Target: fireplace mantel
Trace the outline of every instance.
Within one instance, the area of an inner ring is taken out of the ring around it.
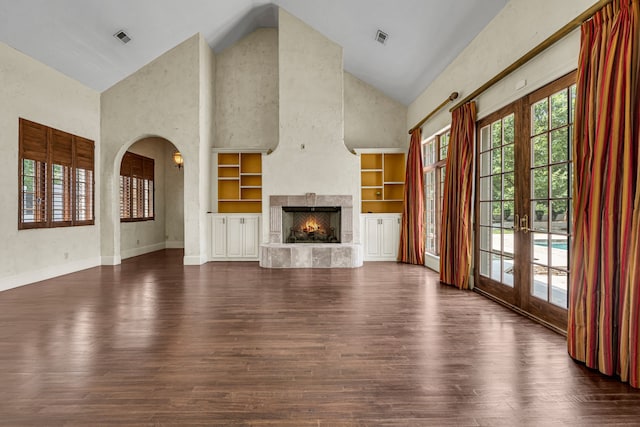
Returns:
[[[270,268],[350,268],[362,266],[362,249],[361,245],[353,243],[353,197],[349,195],[318,195],[314,193],[307,193],[303,195],[272,195],[269,199],[269,243],[260,246],[260,266]],[[282,208],[289,206],[324,207],[341,207],[340,243],[302,243],[290,244],[284,243],[286,230],[282,230]]]

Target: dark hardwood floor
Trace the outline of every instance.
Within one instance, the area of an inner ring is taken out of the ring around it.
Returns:
[[[372,262],[359,269],[268,270],[253,263],[211,263],[198,267],[181,265],[181,251],[169,250],[130,259],[115,267],[100,267],[0,293],[0,425],[101,425],[318,426],[571,425],[640,424],[640,391],[575,364],[567,355],[564,338],[476,294],[439,285],[436,275],[423,267]]]

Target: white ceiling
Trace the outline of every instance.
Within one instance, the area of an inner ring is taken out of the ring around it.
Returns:
[[[282,7],[343,47],[345,69],[405,105],[413,101],[502,8],[509,0],[204,0],[0,0],[0,40],[100,92],[106,89],[197,32],[201,32],[212,48],[218,52],[259,26],[276,26],[278,6]],[[112,35],[122,28],[133,40],[125,46]],[[390,35],[384,47],[374,40],[378,27]]]

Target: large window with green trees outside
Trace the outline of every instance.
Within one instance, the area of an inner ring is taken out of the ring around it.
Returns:
[[[423,141],[423,161],[425,200],[425,251],[435,256],[439,255],[440,230],[441,226],[444,182],[446,167],[446,161],[450,135],[449,127],[428,138]]]

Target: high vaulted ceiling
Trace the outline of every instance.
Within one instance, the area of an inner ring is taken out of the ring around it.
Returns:
[[[277,25],[277,7],[282,7],[343,47],[345,70],[406,105],[413,101],[506,4],[506,0],[197,0],[0,0],[0,40],[98,91],[103,91],[199,31],[217,53],[257,27]],[[119,30],[125,30],[133,40],[125,45],[112,36]],[[390,34],[385,46],[375,42],[377,28]]]

